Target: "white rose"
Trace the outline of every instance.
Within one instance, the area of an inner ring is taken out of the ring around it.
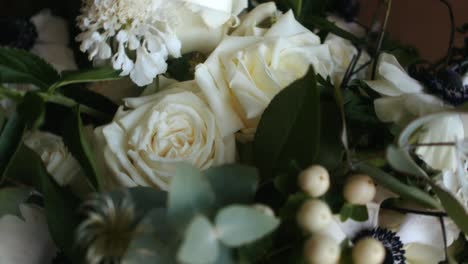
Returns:
[[[149,186],[166,190],[178,162],[187,162],[201,169],[206,169],[212,166],[234,162],[235,154],[235,141],[233,135],[225,137],[221,134],[214,115],[203,99],[196,94],[197,89],[195,82],[191,81],[174,85],[167,89],[156,94],[142,97],[125,99],[126,108],[121,107],[112,123],[96,130],[97,140],[103,143],[104,160],[110,172],[107,183],[109,188],[121,186]]]
[[[248,140],[252,138],[262,114],[275,95],[296,80],[304,76],[311,65],[313,65],[317,73],[326,76],[331,72],[332,62],[328,46],[320,44],[320,38],[305,28],[295,20],[292,11],[278,17],[277,22],[260,36],[227,36],[210,56],[205,63],[197,66],[195,76],[198,84],[207,98],[218,119],[223,121],[221,130],[227,134],[241,130],[240,137]]]
[[[1,239],[0,248],[0,263],[31,264],[35,264],[52,263],[52,261],[58,251],[49,233],[46,218],[43,210],[32,206],[23,204],[19,207],[24,220],[12,215],[7,215],[0,218],[0,235]]]
[[[185,4],[176,11],[176,15],[178,18],[177,25],[175,29],[177,36],[182,44],[182,53],[197,51],[207,53],[212,51],[218,44],[226,34],[231,27],[235,25],[237,20],[236,16],[240,14],[248,5],[247,0],[183,0]]]
[[[47,170],[59,185],[64,186],[68,185],[82,174],[81,168],[78,162],[67,149],[61,137],[45,132],[36,131],[25,134],[24,143],[39,155],[46,166]]]

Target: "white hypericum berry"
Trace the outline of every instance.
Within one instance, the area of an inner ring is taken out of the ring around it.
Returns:
[[[347,201],[352,204],[364,205],[370,202],[374,199],[376,192],[376,188],[374,183],[372,179],[367,175],[361,174],[357,174],[359,175],[354,175],[350,177],[345,185],[344,190],[344,196]]]
[[[299,176],[299,185],[301,189],[309,195],[313,197],[318,197],[324,195],[328,190],[330,186],[330,179],[328,171],[323,167],[318,165],[314,165],[303,171]]]
[[[338,243],[330,237],[323,235],[315,235],[305,243],[304,250],[304,254],[308,264],[332,264],[337,263],[340,257],[340,247]]]
[[[309,200],[304,203],[300,209],[297,216],[297,220],[299,225],[305,230],[309,232],[316,232],[321,230],[328,226],[331,222],[333,217],[330,209],[328,205],[324,202],[320,200]]]
[[[385,249],[382,243],[373,238],[364,238],[366,239],[359,240],[354,247],[352,253],[352,258],[354,263],[365,264],[382,264],[385,259]]]

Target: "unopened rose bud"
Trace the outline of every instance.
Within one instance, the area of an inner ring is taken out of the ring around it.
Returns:
[[[366,239],[359,240],[354,247],[352,251],[352,258],[354,263],[365,264],[382,264],[385,259],[385,249],[382,243],[373,238],[364,238]]]
[[[327,236],[323,235],[315,235],[305,243],[304,249],[304,253],[307,263],[312,264],[332,264],[337,263],[340,257],[340,247],[338,243],[331,238]]]
[[[328,190],[330,186],[330,179],[328,171],[322,166],[314,165],[303,171],[299,176],[299,185],[301,189],[309,195],[313,197],[319,197],[325,194]]]
[[[328,205],[324,202],[320,200],[314,200],[310,200],[305,202],[300,209],[297,216],[298,223],[305,231],[312,232],[316,232],[321,230],[328,226],[332,220],[332,213]]]
[[[344,190],[344,196],[347,201],[352,204],[364,205],[370,202],[374,199],[376,192],[376,188],[374,183],[372,179],[367,175],[362,174],[358,174],[350,177],[345,185]]]

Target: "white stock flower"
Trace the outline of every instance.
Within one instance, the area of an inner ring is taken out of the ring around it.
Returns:
[[[177,38],[173,29],[175,21],[173,17],[174,11],[184,3],[177,0],[168,1],[164,0],[85,0],[82,10],[82,14],[79,18],[79,27],[83,32],[77,36],[77,40],[81,42],[81,51],[88,52],[90,60],[103,60],[112,59],[113,68],[120,71],[123,76],[128,75],[139,86],[150,84],[157,75],[165,72],[167,68],[166,61],[169,55],[176,57],[180,56],[181,43]],[[116,49],[112,50],[115,45]]]
[[[46,219],[43,210],[32,206],[23,204],[19,208],[24,220],[12,215],[7,215],[0,218],[0,235],[1,239],[0,248],[0,263],[8,264],[12,263],[17,264],[35,264],[52,263],[52,261],[58,251],[50,236]]]
[[[99,151],[104,151],[104,160],[110,172],[107,179],[109,188],[124,186],[149,186],[166,190],[178,162],[187,162],[201,169],[206,169],[212,166],[234,162],[235,154],[235,143],[233,134],[226,136],[221,135],[215,116],[203,99],[197,95],[197,89],[195,81],[178,83],[156,94],[142,97],[124,99],[126,108],[121,107],[112,123],[96,130],[97,139],[104,145]]]
[[[41,158],[48,171],[58,184],[62,186],[68,185],[81,174],[81,168],[78,162],[67,149],[61,137],[45,132],[36,131],[25,134],[24,143],[38,154]]]
[[[384,96],[374,101],[375,110],[378,117],[382,122],[391,122],[403,127],[413,120],[425,115],[452,110],[451,106],[447,105],[437,97],[424,93],[424,87],[418,82],[409,76],[401,66],[393,55],[383,53],[380,57],[376,79],[372,81],[366,81],[370,88]],[[465,131],[462,120],[458,114],[444,116],[424,124],[416,138],[416,142],[420,144],[448,142],[455,142],[465,137]],[[445,146],[421,146],[416,149],[416,154],[427,164],[434,169],[438,170],[442,170],[446,169],[455,171],[457,167],[458,159],[455,147]]]
[[[273,98],[283,89],[296,80],[304,76],[311,65],[315,68],[315,71],[323,76],[329,75],[332,66],[332,62],[328,46],[321,45],[319,37],[308,30],[296,21],[291,11],[279,17],[276,22],[260,36],[227,36],[210,56],[205,63],[197,66],[195,75],[195,79],[207,98],[209,103],[218,119],[223,121],[221,130],[228,134],[241,130],[240,137],[246,140],[252,139],[261,115]],[[239,28],[244,28],[242,22]],[[248,21],[260,21],[253,19]]]

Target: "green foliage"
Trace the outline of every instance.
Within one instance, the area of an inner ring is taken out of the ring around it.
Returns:
[[[258,178],[256,169],[251,167],[239,165],[225,165],[227,166],[216,167],[208,169],[204,173],[211,185],[216,197],[216,202],[219,207],[221,207],[235,203],[247,204],[252,202],[258,186]]]
[[[7,122],[0,136],[0,172],[2,175],[2,180],[4,177],[4,173],[9,163],[11,158],[16,151],[22,139],[25,127],[25,124],[19,114],[15,112],[10,117]]]
[[[210,185],[209,181],[202,174],[199,170],[192,166],[187,164],[180,164],[172,179],[169,190],[168,205],[168,213],[170,218],[176,223],[181,226],[187,225],[196,214],[209,214],[215,204],[215,194]]]
[[[27,128],[32,130],[36,129],[40,127],[44,121],[45,115],[45,103],[43,99],[36,93],[32,92],[27,92],[17,110],[18,114],[20,115],[27,126]]]
[[[26,201],[30,196],[33,190],[29,188],[4,188],[0,190],[0,218],[5,215],[14,215],[22,218],[21,211],[20,213],[19,207],[22,203],[26,202]]]
[[[47,89],[61,77],[52,66],[41,58],[33,54],[23,50],[1,47],[0,48],[0,83],[30,83],[35,85],[43,90]]]
[[[186,263],[200,264],[209,263],[214,263],[218,257],[219,246],[215,229],[207,218],[203,216],[198,216],[189,225],[185,234],[185,238],[179,251],[177,256],[179,261]]]
[[[316,81],[314,70],[311,68],[305,77],[291,84],[276,96],[265,111],[258,126],[254,141],[254,157],[256,165],[263,171],[268,173],[292,160],[296,160],[300,166],[304,167],[311,164],[315,159],[319,151],[321,115],[320,114],[320,93]]]
[[[216,217],[216,228],[219,238],[224,244],[232,247],[236,247],[245,244],[250,243],[259,239],[271,232],[279,225],[279,220],[272,216],[265,213],[258,209],[245,206],[231,206],[221,210]]]
[[[98,169],[94,155],[84,133],[82,121],[80,115],[80,109],[76,108],[69,116],[65,121],[63,128],[63,138],[64,142],[72,154],[78,161],[82,167],[84,171],[86,176],[90,181],[93,186],[98,189],[102,187],[102,178]]]
[[[62,76],[57,82],[52,85],[52,90],[73,84],[82,83],[88,83],[92,82],[103,81],[118,80],[124,78],[120,74],[120,72],[115,70],[111,67],[102,67],[102,68],[74,71],[68,71],[62,72]]]
[[[356,221],[363,222],[367,220],[368,220],[368,213],[367,208],[368,207],[361,205],[344,204],[340,212],[340,220],[343,222],[349,219],[350,218]]]
[[[307,27],[312,28],[317,28],[323,31],[325,31],[331,33],[348,40],[357,45],[363,45],[367,44],[366,40],[355,36],[351,33],[347,31],[342,29],[334,24],[334,23],[327,20],[326,18],[318,16],[309,16],[304,18],[304,23]]]

